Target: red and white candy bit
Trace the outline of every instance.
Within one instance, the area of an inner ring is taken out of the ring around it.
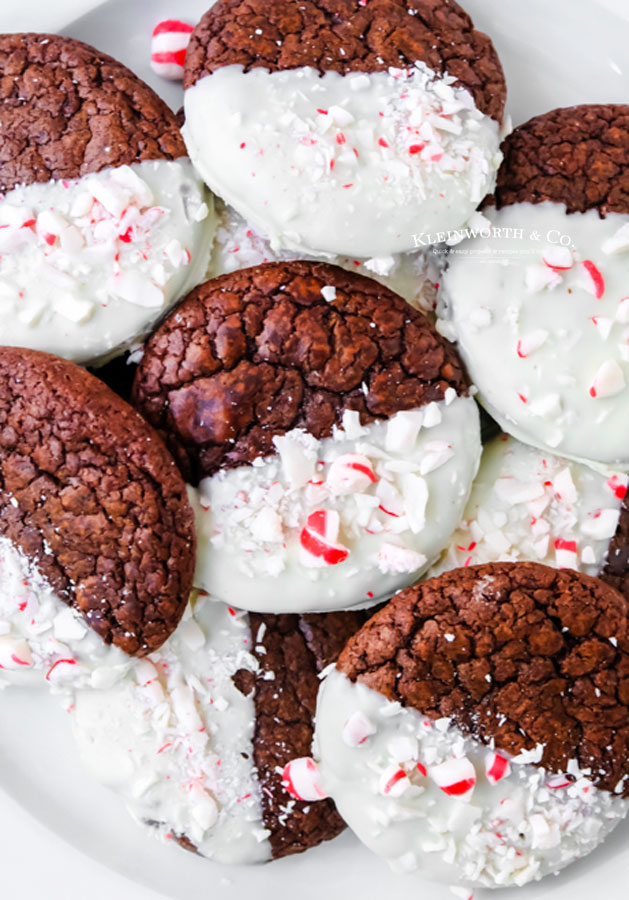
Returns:
[[[339,457],[332,462],[329,469],[326,482],[331,491],[338,495],[362,492],[378,480],[370,461],[367,457],[356,453],[348,453]]]
[[[282,777],[282,784],[288,793],[297,800],[313,802],[325,799],[329,796],[321,787],[319,770],[317,765],[312,758],[306,757],[294,759],[284,767]]]
[[[579,266],[580,282],[586,291],[592,294],[599,300],[603,297],[605,290],[605,281],[600,271],[594,263],[590,260],[586,260]]]
[[[380,502],[378,507],[381,512],[393,518],[398,518],[404,514],[404,502],[402,496],[392,483],[383,480],[379,481],[375,492]]]
[[[347,559],[349,552],[347,548],[337,542],[340,526],[340,518],[338,512],[331,510],[317,510],[309,515],[305,526],[302,530],[300,537],[301,548],[303,552],[302,563],[314,567],[328,565],[336,565]]]
[[[561,538],[557,538],[554,542],[555,554],[555,559],[557,568],[576,568],[578,561],[578,549],[576,541]]]
[[[169,80],[183,80],[184,67],[188,45],[193,31],[193,26],[183,21],[175,19],[169,19],[161,22],[155,27],[152,34],[151,55],[151,68],[159,76]]]
[[[412,785],[406,771],[397,765],[393,765],[386,768],[382,773],[379,780],[379,791],[383,796],[399,797]]]
[[[494,785],[504,778],[509,776],[511,772],[511,767],[508,759],[497,753],[493,752],[488,754],[485,760],[485,768],[486,776],[489,782]]]
[[[45,677],[48,682],[61,681],[72,676],[75,670],[74,669],[78,664],[75,659],[60,659],[53,664],[48,671]]]
[[[619,300],[619,303],[615,315],[615,320],[623,324],[629,324],[629,297],[624,297]]]
[[[564,775],[552,775],[546,783],[546,787],[552,790],[558,790],[558,789],[570,787],[574,782]]]
[[[561,276],[557,270],[541,264],[536,263],[526,267],[525,274],[525,281],[527,289],[532,292],[536,293],[546,289],[552,289],[562,282]]]
[[[570,248],[558,246],[545,248],[542,258],[545,265],[552,269],[559,270],[566,270],[571,268],[573,264],[573,257]]]
[[[528,357],[542,346],[546,341],[548,337],[548,332],[543,329],[538,329],[521,337],[517,344],[517,354],[519,358],[523,359]]]
[[[377,729],[373,724],[361,711],[357,710],[349,718],[343,727],[342,736],[343,741],[347,746],[356,747],[365,743],[369,737],[376,733]]]
[[[476,782],[476,772],[472,763],[466,756],[461,758],[454,758],[435,766],[431,766],[428,770],[429,776],[442,791],[449,796],[456,797],[466,802],[471,798]]]
[[[33,658],[28,643],[22,639],[17,639],[7,636],[0,638],[0,669],[11,670],[18,670],[23,668],[30,667],[33,663]]]
[[[617,499],[623,500],[627,494],[627,487],[629,483],[629,477],[626,475],[613,474],[606,482],[607,486]]]
[[[606,360],[598,369],[590,386],[589,391],[590,396],[594,399],[600,399],[618,394],[625,388],[626,384],[623,370],[615,360]]]

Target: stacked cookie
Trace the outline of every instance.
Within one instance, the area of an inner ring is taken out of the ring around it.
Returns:
[[[143,339],[166,310],[203,277],[209,256],[214,225],[211,199],[190,163],[173,113],[146,85],[120,63],[79,42],[55,35],[3,35],[0,41],[0,73],[4,86],[0,106],[0,189],[3,195],[0,219],[0,311],[3,343],[55,353],[82,363],[103,361]]]
[[[130,70],[85,44],[51,35],[0,36],[0,306],[6,346],[0,348],[0,663],[5,684],[50,685],[71,713],[80,754],[95,776],[120,794],[134,818],[159,838],[223,863],[256,863],[302,852],[350,828],[396,871],[417,872],[455,887],[521,885],[555,872],[596,848],[626,814],[629,791],[629,647],[627,567],[626,298],[628,107],[603,106],[554,111],[516,129],[501,146],[506,85],[493,45],[451,0],[388,0],[316,2],[218,0],[195,27],[171,19],[154,29],[153,66],[167,78],[183,77],[185,126]],[[476,396],[503,430],[483,451]],[[444,274],[427,246],[450,243]]]

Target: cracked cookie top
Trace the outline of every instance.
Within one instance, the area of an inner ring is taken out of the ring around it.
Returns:
[[[433,719],[449,716],[462,731],[482,743],[515,754],[543,745],[541,764],[552,772],[566,772],[572,759],[583,769],[591,769],[591,780],[599,787],[611,792],[628,775],[629,725],[629,656],[627,652],[627,602],[616,590],[599,580],[567,569],[557,570],[533,563],[493,563],[449,572],[400,593],[352,638],[339,658],[338,667],[350,680],[359,682]],[[624,796],[629,795],[629,788],[625,780]]]
[[[141,656],[158,648],[176,628],[191,590],[195,551],[193,516],[180,474],[158,435],[136,412],[88,372],[65,360],[35,351],[3,347],[0,353],[0,534],[10,540],[32,562],[60,599],[82,614],[91,628],[107,643],[115,644],[128,654]]]
[[[439,75],[446,73],[457,79],[457,84],[469,90],[480,110],[498,121],[503,117],[506,89],[502,68],[492,43],[486,35],[474,29],[471,18],[453,0],[371,0],[367,4],[356,0],[306,0],[299,4],[286,0],[274,2],[271,9],[265,0],[219,0],[203,17],[193,33],[187,55],[184,85],[189,88],[206,75],[226,65],[242,65],[246,71],[262,66],[272,72],[308,66],[323,72],[334,71],[344,75],[353,72],[375,72],[411,66],[419,60]]]
[[[188,480],[194,483],[218,470],[250,464],[255,458],[276,453],[273,437],[301,427],[318,439],[329,437],[347,409],[358,411],[362,425],[442,399],[449,387],[459,394],[467,393],[466,375],[453,347],[437,333],[425,317],[379,283],[331,265],[301,261],[261,265],[219,277],[196,288],[164,322],[148,342],[134,382],[133,403],[164,436]]]
[[[495,195],[486,201],[485,206],[495,205],[499,208],[521,202],[538,203],[549,201],[565,204],[568,213],[597,210],[602,217],[611,212],[629,214],[629,105],[598,104],[556,109],[533,118],[517,128],[507,137],[502,146],[504,159],[499,170]]]
[[[155,159],[175,159],[187,155],[174,113],[147,85],[122,64],[82,42],[66,37],[44,34],[0,34],[0,191],[7,192],[20,185],[75,178],[107,168]]]

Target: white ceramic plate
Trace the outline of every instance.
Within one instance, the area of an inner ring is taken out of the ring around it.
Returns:
[[[397,900],[448,900],[448,889],[410,876],[396,876],[347,835],[302,856],[255,868],[225,868],[149,839],[130,819],[114,795],[93,782],[82,770],[71,738],[68,717],[46,693],[9,690],[0,696],[0,787],[44,825],[95,860],[175,900],[239,900],[246,895],[261,900],[283,900],[296,896],[301,900],[380,900],[393,895]],[[509,88],[509,108],[515,124],[554,107],[586,102],[626,102],[629,98],[629,75],[624,71],[629,26],[603,9],[593,0],[470,0],[464,4],[479,27],[491,34],[503,61]],[[208,0],[111,0],[66,27],[66,33],[95,45],[123,61],[153,85],[176,110],[181,104],[181,88],[155,78],[149,68],[150,33],[156,21],[176,15],[194,22],[208,5]],[[629,851],[629,822],[618,828],[603,848],[559,877],[518,891],[516,900],[587,900],[603,889],[607,900],[625,900]],[[495,900],[516,896],[512,891],[492,892]]]

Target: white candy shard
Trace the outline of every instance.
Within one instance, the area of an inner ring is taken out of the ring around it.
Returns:
[[[625,378],[623,370],[617,362],[613,360],[607,360],[601,364],[594,377],[589,389],[590,396],[595,399],[613,396],[623,391],[626,385]]]
[[[596,540],[600,540],[613,537],[615,535],[618,525],[620,513],[619,509],[606,508],[599,511],[590,519],[582,523],[581,530],[584,534]]]
[[[545,265],[553,269],[562,270],[566,270],[571,268],[573,264],[573,258],[571,250],[567,247],[557,246],[548,246],[543,253],[542,258]]]
[[[414,446],[423,423],[425,412],[420,410],[402,411],[395,414],[387,423],[385,447],[387,451],[402,453],[410,451]]]
[[[525,276],[525,285],[530,292],[536,293],[546,289],[552,289],[561,283],[561,277],[557,271],[542,264],[533,264],[526,267]]]
[[[626,223],[620,227],[614,235],[606,240],[602,245],[602,251],[607,255],[615,254],[629,249],[629,223]]]
[[[517,356],[523,359],[529,356],[544,345],[548,338],[549,334],[545,329],[537,329],[525,335],[518,340],[517,347]]]
[[[148,278],[135,271],[124,271],[116,274],[110,281],[111,292],[126,301],[142,307],[153,308],[159,308],[163,306],[164,300],[164,292]]]
[[[338,495],[363,492],[378,480],[374,472],[369,458],[361,454],[355,453],[348,453],[339,457],[332,462],[327,475],[326,482],[333,494]]]
[[[313,477],[315,473],[316,453],[309,444],[309,437],[305,432],[293,431],[285,435],[273,437],[273,442],[281,458],[284,475],[292,489],[302,487]]]
[[[390,543],[384,543],[375,556],[375,560],[381,572],[385,574],[395,574],[412,573],[420,570],[425,564],[427,560],[424,555],[405,547]]]
[[[346,745],[356,747],[365,743],[369,737],[376,733],[377,729],[367,716],[358,709],[349,717],[344,726],[342,736],[343,740]]]

